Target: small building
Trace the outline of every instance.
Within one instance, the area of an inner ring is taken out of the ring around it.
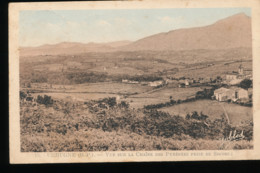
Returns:
[[[190,85],[190,83],[188,79],[185,80],[185,84],[186,86]]]
[[[230,81],[227,83],[231,85],[236,85],[240,83],[243,79],[234,79]]]
[[[251,74],[246,74],[244,69],[242,65],[241,64],[238,68],[238,69],[237,73],[236,71],[230,72],[232,73],[227,73],[226,75],[226,79],[227,83],[231,83],[229,84],[233,83],[231,82],[232,80],[234,84],[234,81],[233,80],[241,79],[242,80],[249,77],[250,75]]]
[[[238,87],[232,87],[229,89],[233,92],[232,93],[233,98],[231,99],[248,99],[249,98],[248,94],[248,90]]]
[[[215,99],[219,101],[227,101],[228,100],[229,90],[229,89],[222,87],[223,88],[216,89],[214,92]]]
[[[185,83],[181,83],[177,86],[179,86],[179,88],[184,88],[185,87]]]
[[[163,85],[163,81],[159,80],[161,81],[157,81],[149,82],[149,86],[156,87]]]
[[[236,80],[238,76],[238,73],[233,72],[231,73],[227,73],[226,76],[226,80]]]
[[[128,83],[133,84],[138,84],[140,82],[136,81],[128,81]]]

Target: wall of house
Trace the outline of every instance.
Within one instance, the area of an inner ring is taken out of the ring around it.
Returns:
[[[240,91],[239,89],[238,95],[239,99],[244,99],[242,98],[248,99],[248,91],[246,90],[241,89]]]
[[[237,79],[237,76],[235,75],[226,75],[226,79],[228,80],[232,80]]]

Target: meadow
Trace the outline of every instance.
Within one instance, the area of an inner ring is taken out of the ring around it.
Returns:
[[[135,95],[127,97],[125,100],[130,103],[130,106],[134,108],[142,108],[146,105],[156,104],[160,103],[164,103],[170,101],[170,96],[171,96],[173,100],[184,99],[185,99],[188,97],[193,96],[195,95],[197,91],[199,91],[203,90],[202,88],[198,87],[183,88],[179,88],[173,87],[174,88],[169,87],[165,87],[154,91],[148,92]]]
[[[155,110],[146,110],[142,109],[136,110],[129,107],[128,103],[124,102],[117,103],[115,98],[104,98],[106,99],[93,100],[86,103],[77,101],[54,100],[50,102],[40,102],[36,105],[30,102],[21,101],[20,111],[21,115],[20,121],[21,127],[21,152],[48,152],[53,151],[57,152],[72,151],[116,151],[155,150],[219,150],[242,149],[253,149],[252,138],[252,124],[248,123],[237,127],[228,125],[226,120],[217,118],[208,118],[204,114],[202,119],[198,117],[192,117],[188,119],[175,114],[170,114]],[[226,139],[230,132],[235,130],[239,133],[244,130],[245,139],[237,141],[231,141]]]
[[[213,119],[220,118],[225,114],[225,110],[228,115],[230,120],[230,123],[235,126],[239,126],[248,121],[252,121],[253,117],[253,111],[251,107],[247,107],[225,102],[218,102],[214,100],[197,100],[197,101],[179,104],[169,107],[167,107],[159,109],[159,110],[172,114],[176,114],[184,117],[189,113],[196,111],[200,113],[201,112],[209,116],[209,119]]]

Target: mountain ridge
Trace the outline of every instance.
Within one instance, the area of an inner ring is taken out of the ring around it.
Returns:
[[[126,51],[147,50],[155,50],[159,51],[170,50],[183,50],[206,49],[226,49],[238,47],[251,47],[252,38],[251,31],[251,18],[243,14],[237,14],[220,20],[210,25],[198,27],[190,28],[184,28],[170,31],[165,33],[161,33],[146,37],[135,42],[121,49]]]
[[[166,32],[159,33],[145,37],[133,42],[126,40],[104,43],[97,43],[93,42],[87,43],[67,42],[63,42],[56,44],[51,45],[47,44],[41,46],[35,47],[21,47],[20,50],[22,56],[31,55],[39,55],[48,54],[52,55],[63,54],[70,54],[90,52],[102,52],[125,51],[178,51],[185,50],[208,49],[226,49],[244,47],[252,47],[251,18],[243,13],[239,13],[223,19],[221,19],[210,25],[197,27],[188,28],[184,28],[173,30]]]

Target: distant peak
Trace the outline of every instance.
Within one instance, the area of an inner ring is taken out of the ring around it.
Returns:
[[[246,18],[244,17],[249,18],[251,18],[244,13],[242,11],[241,13],[235,14],[227,18]]]
[[[226,18],[220,20],[216,22],[216,24],[219,23],[230,23],[237,22],[250,21],[251,18],[244,13],[237,13],[239,14],[235,14]]]

